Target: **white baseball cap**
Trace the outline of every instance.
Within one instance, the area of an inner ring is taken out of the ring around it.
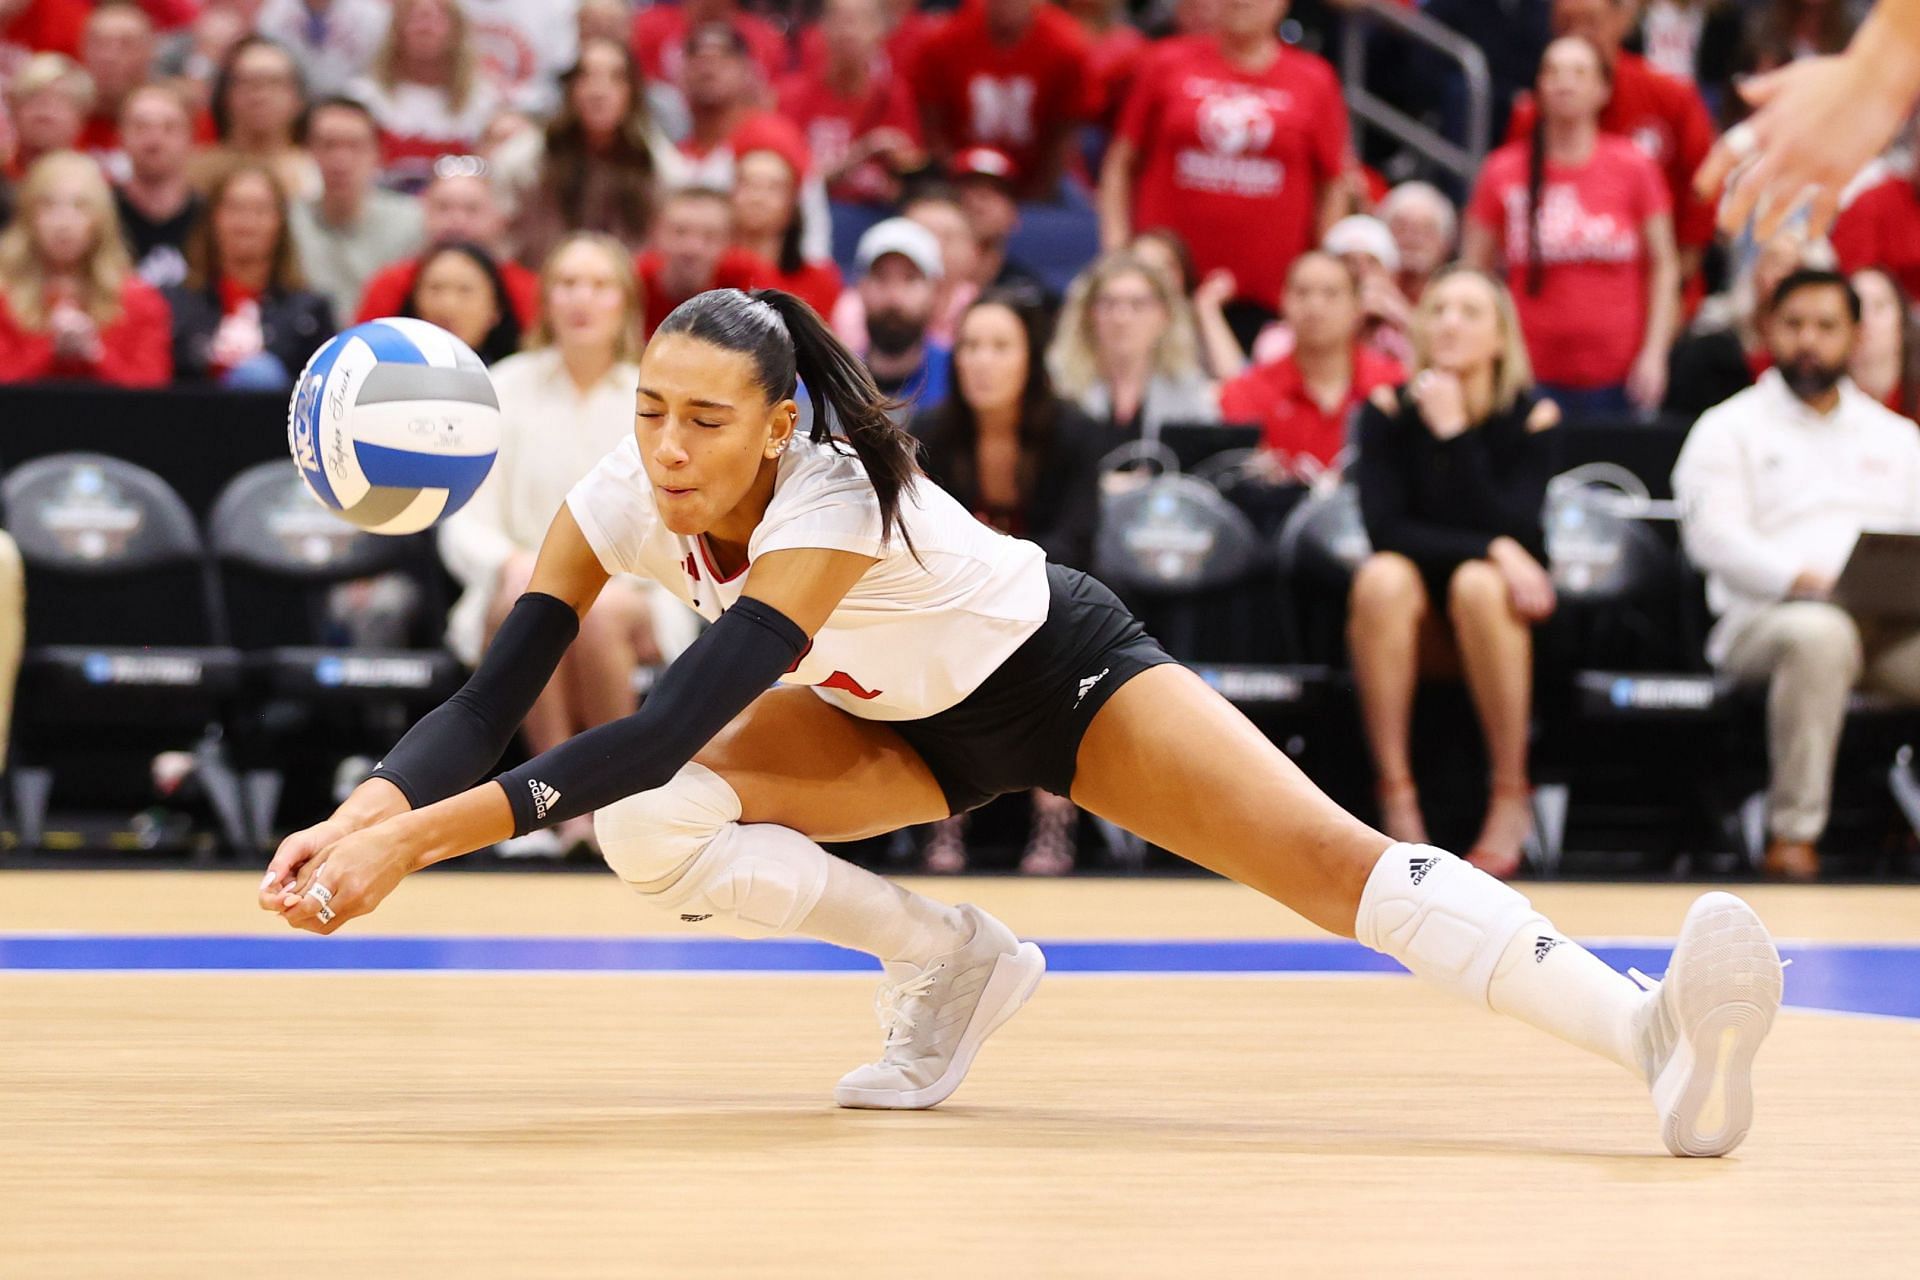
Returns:
[[[938,241],[932,232],[921,224],[904,217],[892,217],[875,224],[862,235],[857,245],[856,266],[861,275],[867,275],[879,259],[889,254],[898,254],[906,258],[925,275],[932,279],[941,279],[944,274],[942,255]]]
[[[1339,256],[1355,253],[1372,256],[1389,272],[1397,272],[1400,267],[1400,255],[1391,231],[1383,221],[1366,215],[1351,215],[1337,221],[1326,233],[1321,246],[1324,251]]]

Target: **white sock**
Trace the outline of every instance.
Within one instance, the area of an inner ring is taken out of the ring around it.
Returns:
[[[965,944],[970,931],[957,909],[906,889],[878,875],[821,850],[821,856],[828,861],[827,883],[817,903],[800,924],[799,933],[878,956],[884,962],[901,962],[920,966]]]
[[[1365,945],[1396,958],[1418,976],[1640,1073],[1643,1069],[1635,1049],[1635,1016],[1649,998],[1630,980],[1558,931],[1511,887],[1436,847],[1395,843],[1386,850],[1370,874],[1356,918],[1356,937]]]
[[[1511,939],[1497,963],[1486,995],[1492,1010],[1518,1019],[1579,1047],[1609,1059],[1638,1074],[1644,1070],[1635,1047],[1635,1015],[1648,999],[1647,992],[1539,916],[1534,928],[1523,929]]]

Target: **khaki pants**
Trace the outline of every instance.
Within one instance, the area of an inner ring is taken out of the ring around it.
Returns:
[[[6,533],[0,531],[0,770],[5,768],[9,748],[15,686],[23,648],[25,598],[23,565],[16,545]]]
[[[1767,713],[1770,761],[1769,828],[1775,840],[1813,843],[1822,834],[1828,817],[1835,761],[1849,694],[1859,684],[1898,698],[1920,702],[1920,626],[1859,626],[1846,611],[1827,603],[1794,600],[1769,607],[1737,634],[1721,669],[1742,681],[1765,682],[1769,685]]]

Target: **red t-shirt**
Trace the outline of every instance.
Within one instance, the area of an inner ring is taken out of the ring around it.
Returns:
[[[1696,87],[1657,70],[1641,56],[1623,50],[1615,63],[1613,92],[1598,122],[1602,131],[1630,139],[1661,170],[1674,214],[1676,243],[1685,248],[1711,245],[1715,232],[1715,205],[1695,195],[1692,179],[1711,148],[1715,137],[1712,122]],[[1527,142],[1537,113],[1530,93],[1517,97],[1510,119],[1509,141]]]
[[[644,337],[650,339],[661,321],[674,309],[696,293],[713,289],[732,288],[746,290],[773,286],[780,274],[774,266],[748,251],[730,246],[723,253],[716,268],[713,280],[703,288],[684,295],[669,292],[661,277],[665,257],[656,249],[645,250],[636,256],[635,267],[641,288],[644,313]]]
[[[1309,457],[1330,469],[1347,443],[1349,419],[1353,409],[1380,386],[1398,386],[1406,376],[1399,362],[1356,342],[1352,357],[1352,379],[1345,398],[1329,413],[1309,393],[1293,354],[1253,367],[1222,385],[1219,395],[1221,414],[1224,421],[1262,425],[1262,447],[1291,459]]]
[[[1869,267],[1881,267],[1890,272],[1910,299],[1920,297],[1920,192],[1913,178],[1895,176],[1888,178],[1860,193],[1839,217],[1830,235],[1841,268],[1849,273]]]
[[[881,48],[890,71],[901,77],[911,74],[916,62],[920,46],[943,25],[944,15],[915,11],[904,15],[894,30],[885,37]],[[798,64],[801,71],[808,74],[824,72],[829,59],[824,32],[817,22],[807,26],[800,35]]]
[[[1137,28],[1127,23],[1120,23],[1101,35],[1090,39],[1089,52],[1087,117],[1110,125],[1123,107],[1134,77],[1151,46],[1146,36]]]
[[[1468,217],[1494,234],[1538,381],[1583,389],[1622,385],[1643,340],[1648,312],[1648,258],[1644,227],[1648,218],[1668,211],[1668,193],[1657,168],[1629,141],[1603,133],[1587,163],[1572,169],[1548,163],[1543,180],[1538,217],[1542,276],[1540,293],[1529,295],[1528,145],[1514,142],[1497,149],[1485,162],[1468,208]]]
[[[1133,215],[1136,230],[1169,228],[1183,236],[1202,275],[1221,267],[1234,272],[1240,297],[1269,308],[1276,304],[1292,259],[1315,243],[1320,193],[1344,168],[1348,143],[1348,117],[1339,82],[1331,66],[1316,56],[1281,46],[1274,61],[1262,72],[1243,71],[1227,61],[1214,41],[1182,40],[1148,57],[1140,69],[1116,130],[1138,154]]]
[[[157,291],[131,275],[121,288],[119,316],[100,330],[101,354],[97,362],[83,363],[56,357],[50,334],[21,329],[0,295],[0,384],[53,379],[74,379],[134,387],[166,386],[172,375],[170,307]]]
[[[413,286],[421,261],[418,257],[392,263],[375,273],[365,285],[355,324],[399,314]],[[497,262],[508,295],[523,332],[534,324],[539,313],[540,290],[538,274],[508,258]]]
[[[682,7],[675,3],[656,3],[636,13],[631,30],[631,46],[635,58],[647,78],[679,85],[684,65],[688,20]],[[747,45],[749,54],[770,85],[788,68],[789,50],[785,35],[764,17],[740,11],[730,21]]]
[[[825,320],[829,319],[842,290],[842,277],[838,266],[830,261],[804,263],[793,273],[782,272],[776,264],[765,264],[765,274],[752,287],[777,288],[793,294],[809,305]]]
[[[921,135],[916,108],[903,78],[888,71],[870,77],[865,95],[852,98],[842,96],[827,79],[824,70],[794,72],[781,83],[779,95],[780,113],[803,130],[810,153],[822,172],[831,173],[841,168],[855,141],[882,127],[899,130],[918,143]],[[859,164],[828,186],[829,197],[839,202],[884,202],[893,191],[889,174],[876,159]]]
[[[0,31],[0,44],[9,44],[37,52],[60,52],[78,61],[85,26],[93,6],[92,0],[31,0]]]
[[[1085,115],[1089,56],[1084,34],[1075,19],[1053,5],[1041,5],[1024,35],[1012,45],[997,44],[989,34],[984,5],[975,4],[959,10],[921,46],[912,83],[923,112],[929,141],[953,153],[975,145],[998,147],[1012,159],[1024,185],[1036,191],[1050,169],[1065,130]]]

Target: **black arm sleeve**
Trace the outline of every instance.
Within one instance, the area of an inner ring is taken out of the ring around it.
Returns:
[[[425,716],[400,740],[371,775],[392,782],[416,810],[469,788],[490,774],[579,631],[579,618],[574,609],[550,594],[528,593],[520,597],[492,641],[472,677],[448,701]]]
[[[772,606],[744,596],[694,642],[660,678],[637,713],[587,731],[497,778],[514,812],[516,836],[587,813],[628,796],[663,786],[714,736],[793,666],[809,641],[804,631]]]

